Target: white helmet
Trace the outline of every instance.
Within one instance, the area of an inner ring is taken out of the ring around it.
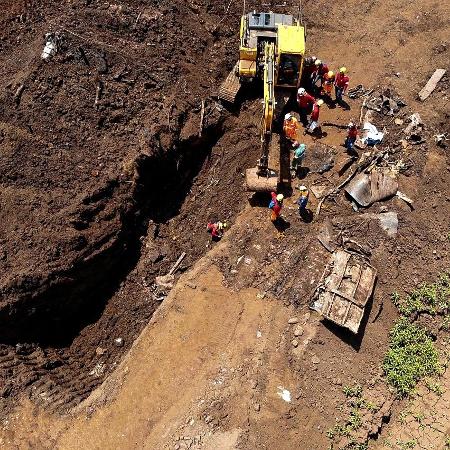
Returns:
[[[350,128],[354,126],[354,123],[353,122],[349,122],[348,127]]]
[[[307,187],[303,185],[301,185],[300,187],[299,185],[299,190],[303,190],[301,191],[306,190],[307,190]]]
[[[291,113],[287,113],[285,116],[285,120],[290,120],[288,119],[292,118],[292,114]]]
[[[301,96],[306,94],[306,90],[303,88],[299,88],[298,91],[298,95],[300,95]]]

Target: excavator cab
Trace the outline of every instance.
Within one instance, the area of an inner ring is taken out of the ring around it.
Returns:
[[[291,26],[283,25],[279,25],[277,36],[277,73],[276,86],[286,88],[298,88],[300,81],[300,75],[302,72],[303,62],[303,58],[305,51],[305,45],[304,28],[297,25]]]

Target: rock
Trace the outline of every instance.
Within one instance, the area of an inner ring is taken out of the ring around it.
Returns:
[[[259,403],[255,403],[254,406],[254,410],[258,412],[259,410],[260,412],[260,405]]]
[[[256,389],[257,385],[258,385],[258,381],[256,380],[250,380],[250,385],[252,389]]]
[[[96,349],[96,353],[99,357],[100,356],[106,353],[105,349],[101,348],[102,347],[97,347]]]
[[[302,319],[303,324],[306,324],[310,318],[311,315],[310,312],[306,312],[308,313],[305,313]]]
[[[311,358],[313,359],[311,360],[313,364],[318,364],[320,363],[320,359],[315,355]]]
[[[194,283],[190,282],[186,282],[186,286],[192,289],[196,289],[197,287],[198,286]]]
[[[403,125],[404,121],[403,120],[399,118],[395,118],[394,123],[398,125]]]
[[[304,332],[304,330],[303,328],[300,324],[296,326],[294,330],[294,336],[299,337],[297,336],[302,336]]]
[[[288,320],[288,324],[297,324],[299,320],[297,319],[299,318],[293,317]]]
[[[298,340],[294,339],[292,342],[293,347],[296,347],[294,348],[298,347],[299,343]]]
[[[120,337],[115,339],[114,338],[114,342],[116,346],[121,347],[124,345],[124,341],[123,338]]]

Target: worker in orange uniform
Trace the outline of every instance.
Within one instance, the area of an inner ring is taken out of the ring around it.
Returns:
[[[313,134],[314,133],[318,131],[320,131],[319,120],[320,108],[323,104],[324,102],[321,98],[314,103],[310,118],[310,121],[306,130],[306,132]]]
[[[341,105],[342,105],[343,99],[342,101],[342,97],[346,92],[348,88],[349,84],[349,78],[346,74],[347,70],[346,67],[340,67],[339,72],[336,76],[334,86],[335,84],[335,88],[336,102]]]
[[[285,115],[285,117],[283,126],[283,130],[286,137],[288,139],[292,142],[296,142],[297,138],[298,129],[300,128],[298,121],[291,113],[289,113]]]
[[[332,90],[335,80],[335,76],[334,72],[330,70],[324,75],[323,80],[322,90],[321,94],[327,96],[331,99]]]
[[[300,118],[302,123],[306,128],[308,121],[307,115],[310,113],[315,102],[315,98],[306,92],[305,88],[299,88],[297,94],[297,100],[299,108]]]
[[[278,194],[278,196],[275,192],[271,192],[271,195],[272,199],[269,204],[269,208],[271,209],[271,220],[272,222],[276,222],[279,218],[280,217],[283,204],[284,197],[283,194]]]

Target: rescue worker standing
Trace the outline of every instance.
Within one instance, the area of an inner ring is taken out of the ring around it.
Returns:
[[[311,56],[306,58],[305,57],[302,75],[302,85],[306,86],[308,90],[312,91],[313,89],[314,81],[317,70],[316,65],[315,67],[315,62],[317,58],[315,56]]]
[[[324,81],[324,77],[329,71],[328,65],[317,59],[315,62],[316,70],[316,76],[314,81],[314,85],[316,85],[319,80],[320,82],[320,86],[322,87]]]
[[[279,218],[281,214],[281,210],[283,205],[283,200],[284,198],[283,194],[278,194],[278,196],[275,192],[271,192],[271,195],[272,199],[269,204],[269,208],[271,209],[271,220],[272,222],[276,222]]]
[[[328,71],[324,76],[323,80],[324,80],[322,87],[322,95],[329,96],[327,97],[331,98],[332,90],[335,80],[335,75],[333,71]]]
[[[285,118],[283,126],[283,130],[286,137],[288,139],[294,143],[297,139],[297,133],[300,126],[297,119],[290,113],[289,113],[285,115]]]
[[[351,121],[348,125],[348,131],[346,139],[344,143],[345,148],[346,148],[348,153],[352,156],[358,156],[357,152],[353,149],[353,147],[358,135],[358,129],[356,125],[352,122]]]
[[[318,122],[319,120],[320,108],[323,104],[324,102],[321,98],[314,103],[310,118],[310,120],[308,126],[306,130],[307,132],[312,134],[316,132],[316,131],[320,131],[320,127]]]
[[[299,213],[301,217],[304,217],[306,212],[306,208],[308,203],[309,195],[309,191],[306,186],[302,185],[298,187],[300,191],[300,196],[297,201],[297,202],[299,209]]]
[[[297,100],[299,107],[300,119],[303,125],[306,127],[308,120],[307,115],[310,113],[315,101],[315,98],[306,92],[305,88],[299,88],[297,95]]]
[[[291,169],[294,173],[294,175],[298,175],[298,173],[302,166],[302,163],[306,153],[306,146],[305,144],[301,144],[299,145],[298,145],[294,152],[293,158],[291,166]]]
[[[349,85],[349,78],[346,74],[347,70],[346,67],[340,67],[339,72],[336,76],[334,86],[335,84],[335,88],[336,102],[341,105],[343,101],[342,97],[346,92]]]

